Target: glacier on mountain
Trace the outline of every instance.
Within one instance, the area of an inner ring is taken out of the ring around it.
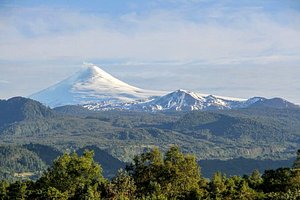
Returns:
[[[158,96],[164,93],[160,91],[154,91],[141,89],[130,85],[121,81],[109,74],[104,71],[95,65],[90,64],[86,66],[81,70],[75,74],[51,87],[34,94],[28,97],[41,102],[48,106],[52,107],[56,107],[66,105],[81,105],[83,104],[103,102],[115,104],[116,103],[121,103],[130,102],[142,99],[147,99],[153,96]]]
[[[162,96],[156,97],[151,100],[136,102],[123,103],[115,104],[114,105],[101,102],[102,103],[87,104],[82,106],[90,110],[94,110],[98,111],[103,110],[122,110],[145,111],[180,111],[203,110],[209,110],[232,109],[245,108],[254,103],[260,100],[260,98],[255,98],[247,100],[226,98],[227,97],[218,97],[211,95],[205,95],[192,92],[181,89]]]
[[[270,100],[260,97],[254,97],[247,100],[245,99],[241,99],[202,94],[180,89],[172,92],[147,90],[132,86],[114,77],[93,64],[87,64],[83,69],[66,79],[46,89],[32,95],[29,97],[51,107],[55,107],[67,105],[79,105],[91,110],[99,111],[102,110],[122,110],[145,111],[179,111],[202,110],[214,110],[233,109],[246,108],[253,105],[259,106],[274,105],[283,107],[290,106],[285,100],[272,99]]]

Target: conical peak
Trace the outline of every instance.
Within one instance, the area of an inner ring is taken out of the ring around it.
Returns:
[[[103,70],[97,66],[93,64],[85,64],[84,67],[85,68],[78,73],[76,79],[81,82],[88,82],[92,83],[92,82],[99,86],[104,86],[108,84],[111,85],[108,87],[121,87],[130,88],[133,90],[138,88],[131,86],[116,78]]]
[[[153,96],[157,96],[163,92],[161,92],[144,90],[130,85],[114,77],[95,65],[93,64],[84,64],[83,68],[78,72],[74,74],[62,81],[50,87],[32,95],[30,97],[46,104],[53,107],[64,105],[71,105],[92,103],[105,102],[110,101],[116,103],[132,102],[136,100],[142,99],[146,99]]]
[[[85,64],[84,67],[83,71],[80,73],[85,74],[93,77],[95,76],[105,78],[113,78],[112,76],[97,66],[93,64]]]
[[[84,65],[84,69],[79,72],[74,78],[71,78],[71,82],[72,88],[76,88],[76,91],[94,91],[98,94],[99,92],[107,94],[112,92],[116,92],[122,94],[130,93],[135,95],[138,96],[137,93],[142,92],[142,89],[132,86],[122,81],[106,72],[97,66],[93,64],[87,64],[89,65]]]

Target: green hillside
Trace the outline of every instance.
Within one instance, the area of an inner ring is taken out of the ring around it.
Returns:
[[[198,160],[226,160],[241,158],[254,159],[263,162],[267,159],[276,160],[285,160],[295,157],[294,152],[299,148],[300,134],[300,109],[278,109],[266,107],[232,110],[210,111],[178,112],[160,112],[156,113],[121,111],[112,111],[94,112],[75,106],[58,108],[54,110],[45,107],[37,102],[22,98],[16,98],[20,100],[8,100],[2,103],[1,118],[3,123],[0,128],[0,145],[22,145],[39,156],[45,164],[49,165],[59,152],[67,151],[71,152],[89,146],[93,146],[123,162],[131,162],[134,156],[154,147],[158,147],[165,151],[171,146],[175,144],[181,147],[182,151],[186,153],[194,153]],[[12,118],[11,107],[15,107],[17,115],[24,116],[14,119]],[[45,155],[44,151],[51,152]],[[4,106],[9,102],[9,107]]]
[[[34,179],[40,176],[40,175],[47,167],[46,165],[37,154],[21,146],[0,146],[0,179],[15,180],[23,179],[25,178],[29,178]]]
[[[150,150],[138,155],[135,155],[133,161],[127,165],[125,170],[120,170],[109,180],[103,176],[102,166],[93,159],[94,152],[86,150],[80,156],[76,153],[65,153],[54,160],[53,164],[45,171],[41,175],[36,181],[29,180],[8,182],[8,179],[0,180],[0,198],[4,200],[7,199],[41,199],[75,199],[136,200],[154,199],[167,200],[197,200],[212,199],[219,200],[224,199],[233,200],[237,199],[242,200],[291,200],[300,198],[299,190],[300,188],[300,149],[297,153],[297,157],[293,163],[293,167],[282,167],[272,170],[266,170],[261,175],[259,171],[255,170],[249,175],[237,176],[228,176],[220,172],[214,172],[210,180],[203,177],[201,168],[198,164],[195,155],[182,153],[179,147],[173,145],[164,154],[157,148]]]
[[[36,101],[29,99],[21,97],[16,97],[6,100],[0,100],[0,127],[5,126],[3,125],[10,124],[16,122],[20,122],[20,121],[33,119],[49,117],[53,117],[54,115],[53,111],[51,109],[44,106],[40,103]]]

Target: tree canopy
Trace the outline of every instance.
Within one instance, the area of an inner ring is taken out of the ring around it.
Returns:
[[[294,168],[279,168],[275,170],[267,170],[262,175],[256,170],[249,176],[234,176],[228,177],[220,172],[216,172],[211,180],[207,180],[201,176],[200,168],[196,161],[195,156],[182,153],[178,146],[173,146],[164,154],[157,148],[136,156],[131,164],[128,165],[125,170],[120,169],[118,173],[110,180],[105,179],[102,174],[102,167],[93,160],[93,151],[85,151],[81,157],[74,153],[68,154],[66,153],[56,159],[51,167],[44,171],[41,178],[36,181],[27,180],[10,183],[4,180],[0,181],[0,199],[6,200],[13,199],[57,199],[66,200],[85,199],[94,200],[98,199],[117,200],[145,200],[149,199],[164,200],[181,200],[185,199],[190,200],[204,199],[209,200],[229,200],[233,199],[250,200],[271,200],[300,199],[300,173],[296,166],[298,158],[295,161]]]

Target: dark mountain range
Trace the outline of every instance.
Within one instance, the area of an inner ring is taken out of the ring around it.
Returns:
[[[211,178],[216,171],[220,171],[226,175],[227,176],[231,176],[238,175],[242,176],[246,174],[249,175],[253,172],[253,169],[255,169],[262,173],[267,169],[275,169],[283,167],[292,167],[293,161],[294,163],[295,158],[293,158],[286,160],[281,160],[277,161],[268,159],[266,160],[260,160],[241,158],[243,157],[239,158],[238,158],[226,160],[200,160],[199,163],[200,164],[202,173],[207,177]]]
[[[0,127],[6,124],[10,124],[16,122],[21,122],[19,121],[34,119],[47,117],[51,117],[55,116],[51,109],[46,107],[39,102],[27,98],[19,97],[15,97],[7,100],[0,100]]]
[[[300,141],[300,110],[296,107],[289,108],[283,107],[277,108],[261,105],[257,107],[239,109],[207,111],[179,112],[154,112],[114,111],[91,111],[80,106],[65,106],[52,110],[35,101],[19,97],[1,101],[1,112],[0,145],[15,145],[34,153],[45,165],[50,163],[61,152],[78,150],[82,151],[87,146],[95,151],[96,160],[102,164],[106,175],[110,176],[126,162],[131,161],[134,155],[156,146],[164,150],[174,144],[180,146],[184,152],[195,154],[199,160],[226,159],[251,158],[263,163],[265,159],[280,160],[286,160],[294,157]],[[248,162],[241,159],[241,163]]]
[[[65,105],[67,106],[62,106],[53,108],[53,112],[54,111],[58,114],[63,115],[76,116],[80,117],[81,116],[88,116],[97,114],[98,112],[90,110],[82,106],[78,105]]]
[[[53,162],[58,156],[62,155],[62,152],[55,148],[47,145],[37,144],[30,143],[28,144],[23,145],[23,147],[37,154],[39,157],[46,165],[50,166]]]
[[[286,136],[290,131],[288,129],[293,127],[293,129],[300,128],[300,125],[294,125],[291,123],[297,123],[298,120],[293,120],[289,122],[285,122],[276,117],[272,118],[268,118],[259,116],[253,117],[237,115],[231,115],[220,113],[212,112],[214,113],[206,112],[193,112],[187,114],[174,123],[174,129],[183,132],[194,132],[200,130],[207,130],[212,136],[217,137],[223,137],[227,139],[236,139],[253,141],[274,142],[283,142],[286,140]]]

